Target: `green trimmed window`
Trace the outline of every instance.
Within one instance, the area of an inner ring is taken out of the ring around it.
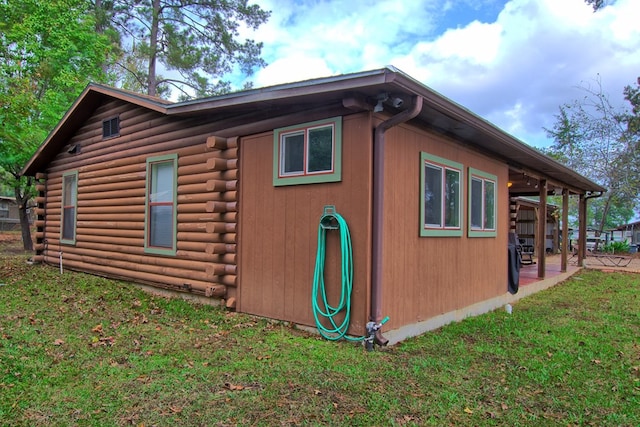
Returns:
[[[496,209],[497,203],[496,198],[497,176],[471,168],[469,168],[469,237],[494,237],[496,234]]]
[[[176,251],[177,205],[177,155],[169,155],[147,159],[146,207],[145,230],[145,252],[169,255],[175,255]]]
[[[60,242],[66,244],[75,244],[76,240],[76,226],[77,204],[77,193],[78,171],[63,174],[62,205],[62,212],[61,231]]]
[[[421,178],[420,193],[421,197],[420,210],[420,236],[462,236],[461,218],[462,184],[463,168],[462,164],[422,152],[421,157]]]
[[[341,180],[341,163],[342,123],[341,116],[329,119],[276,129],[274,133],[273,185],[278,186],[330,182],[336,182]]]

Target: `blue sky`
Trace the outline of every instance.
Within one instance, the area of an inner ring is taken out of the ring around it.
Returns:
[[[595,85],[598,78],[615,105],[624,105],[622,90],[625,85],[633,84],[640,73],[640,0],[618,0],[596,13],[582,0],[322,0],[252,0],[264,9],[273,11],[270,20],[256,31],[242,34],[264,43],[263,57],[270,64],[250,77],[256,87],[369,70],[392,65],[531,145],[540,147],[550,144],[543,128],[552,128],[560,105],[585,96],[579,85]]]

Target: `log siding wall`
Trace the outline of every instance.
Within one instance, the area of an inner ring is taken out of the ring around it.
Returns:
[[[58,265],[61,251],[64,267],[217,297],[227,297],[227,305],[233,305],[237,283],[236,250],[237,176],[237,139],[219,138],[211,134],[211,126],[204,120],[170,118],[123,102],[114,100],[99,107],[69,141],[68,148],[79,143],[81,148],[78,154],[67,153],[67,147],[50,162],[45,174],[39,177],[35,260]],[[144,253],[145,234],[146,158],[177,153],[177,252],[174,257]],[[71,246],[60,242],[62,175],[70,171],[78,171],[76,242]],[[102,121],[116,115],[120,118],[120,136],[102,139]]]

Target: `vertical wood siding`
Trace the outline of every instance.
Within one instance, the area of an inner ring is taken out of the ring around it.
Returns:
[[[506,293],[507,287],[507,241],[509,205],[507,183],[509,170],[505,164],[482,155],[446,138],[403,125],[389,130],[386,135],[385,172],[385,212],[383,286],[383,315],[390,315],[389,329],[411,324]],[[464,231],[462,237],[419,237],[420,217],[420,151],[464,164],[463,191],[461,209],[463,214],[462,221]],[[468,170],[469,166],[497,176],[497,236],[486,238],[467,238],[468,204]]]
[[[350,333],[363,334],[369,306],[370,260],[372,138],[370,117],[365,114],[343,117],[342,182],[274,187],[272,181],[273,132],[266,133],[241,139],[240,217],[239,222],[241,241],[238,258],[240,277],[238,308],[242,311],[311,326],[315,325],[311,306],[312,284],[317,248],[318,223],[325,205],[335,205],[337,212],[344,217],[350,229],[353,245],[354,278],[352,298],[352,320]],[[331,301],[337,303],[337,291],[340,285],[340,252],[337,231],[329,231],[327,237],[326,279]]]
[[[112,101],[100,106],[71,139],[68,146],[81,144],[80,154],[69,154],[66,147],[50,162],[45,181],[39,184],[36,259],[57,265],[62,251],[63,267],[201,293],[210,296],[225,296],[227,287],[233,289],[236,285],[235,249],[236,245],[235,222],[236,216],[237,149],[207,144],[211,126],[203,121],[170,118],[120,101]],[[166,154],[178,154],[177,177],[177,256],[152,255],[144,252],[146,158]],[[78,171],[76,244],[70,245],[60,243],[62,175],[72,171]],[[117,115],[120,119],[120,136],[107,139],[102,138],[102,121]]]

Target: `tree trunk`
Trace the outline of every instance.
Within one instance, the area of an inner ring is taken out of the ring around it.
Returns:
[[[612,194],[609,194],[607,198],[606,199],[605,205],[603,211],[602,218],[600,224],[598,228],[597,235],[596,237],[600,237],[602,235],[606,221],[607,216],[610,208],[612,198]],[[597,251],[599,250],[598,245],[599,247],[600,239],[596,239],[594,250]]]
[[[156,96],[156,87],[157,83],[156,78],[156,65],[158,45],[159,19],[161,11],[160,10],[160,0],[153,0],[153,6],[150,39],[150,52],[148,72],[148,95],[152,96]]]
[[[15,187],[14,191],[19,210],[19,215],[24,251],[33,251],[33,241],[32,241],[28,210],[28,200],[29,202],[28,192],[25,191],[25,194],[22,194],[19,187]],[[27,188],[29,188],[31,184],[31,177],[28,178]]]

